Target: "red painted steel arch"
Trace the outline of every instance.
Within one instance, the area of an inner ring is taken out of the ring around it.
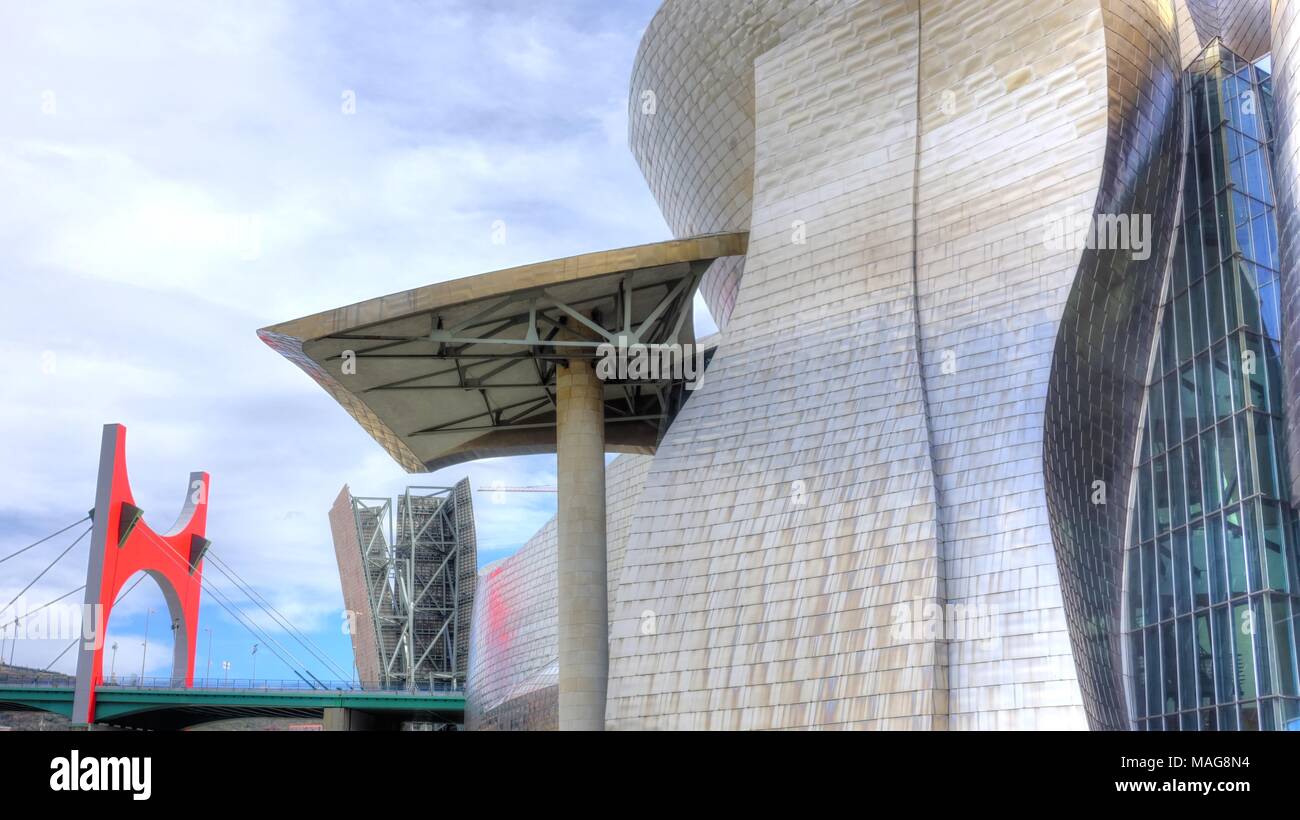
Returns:
[[[73,708],[73,722],[88,723],[94,720],[95,687],[103,681],[103,655],[106,631],[115,600],[128,580],[140,571],[148,574],[159,584],[166,599],[174,633],[173,682],[192,687],[198,628],[203,558],[209,543],[205,538],[210,476],[205,472],[191,472],[184,505],[176,522],[168,532],[158,533],[145,521],[131,491],[126,462],[126,426],[108,424],[103,433],[90,559],[88,565],[84,618],[88,628],[84,629],[78,659],[76,691]]]

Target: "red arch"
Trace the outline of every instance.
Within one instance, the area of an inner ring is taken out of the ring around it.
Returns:
[[[95,689],[103,680],[104,639],[115,601],[126,582],[138,572],[150,574],[162,589],[175,630],[172,681],[192,687],[197,638],[203,557],[209,543],[205,538],[210,476],[205,472],[191,472],[184,505],[176,523],[168,533],[158,533],[145,521],[131,491],[126,464],[126,428],[116,423],[104,427],[83,618],[88,628],[84,629],[79,653],[73,722],[88,723],[94,720]]]

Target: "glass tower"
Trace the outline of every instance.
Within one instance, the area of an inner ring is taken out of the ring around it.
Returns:
[[[1295,513],[1284,499],[1287,481],[1281,391],[1278,248],[1271,169],[1272,93],[1266,58],[1252,65],[1215,42],[1204,51],[1185,76],[1187,141],[1181,229],[1177,238],[1150,375],[1125,570],[1125,628],[1131,686],[1130,709],[1137,729],[1300,729],[1297,622],[1300,606]]]

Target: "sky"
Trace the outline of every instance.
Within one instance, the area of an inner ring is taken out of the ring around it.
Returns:
[[[0,558],[80,518],[93,506],[101,426],[116,421],[128,426],[128,464],[137,503],[158,530],[175,520],[190,470],[211,472],[209,532],[213,550],[346,670],[353,668],[326,511],[345,482],[359,496],[393,496],[409,484],[450,485],[468,474],[475,487],[555,484],[553,455],[489,460],[410,477],[318,386],[256,338],[259,327],[400,290],[508,266],[672,238],[625,144],[628,82],[639,39],[659,0],[442,0],[438,2],[259,2],[7,3],[0,5],[0,235],[0,424]],[[171,639],[161,590],[148,580],[123,600],[108,628],[118,674],[168,675]],[[554,514],[552,494],[475,495],[480,565],[510,555]],[[231,678],[251,677],[254,640],[208,597],[201,614],[198,675],[228,659]],[[88,525],[0,565],[0,607],[12,598]],[[85,582],[86,537],[14,606],[32,608]],[[3,643],[4,661],[43,668],[69,641],[27,638]],[[258,678],[292,678],[292,671],[263,645],[256,658]],[[496,221],[505,223],[505,244],[492,241]],[[72,652],[53,668],[73,672]],[[707,332],[712,321],[697,307],[697,323]]]

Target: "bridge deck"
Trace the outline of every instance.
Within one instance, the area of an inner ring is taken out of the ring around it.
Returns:
[[[350,709],[384,719],[390,723],[404,720],[447,723],[462,723],[464,710],[464,693],[456,690],[404,692],[331,689],[297,689],[291,690],[255,689],[100,686],[96,695],[96,722],[135,728],[178,729],[206,722],[241,717],[322,717],[326,708]],[[69,717],[72,711],[73,689],[70,685],[0,683],[0,709],[46,711]]]

